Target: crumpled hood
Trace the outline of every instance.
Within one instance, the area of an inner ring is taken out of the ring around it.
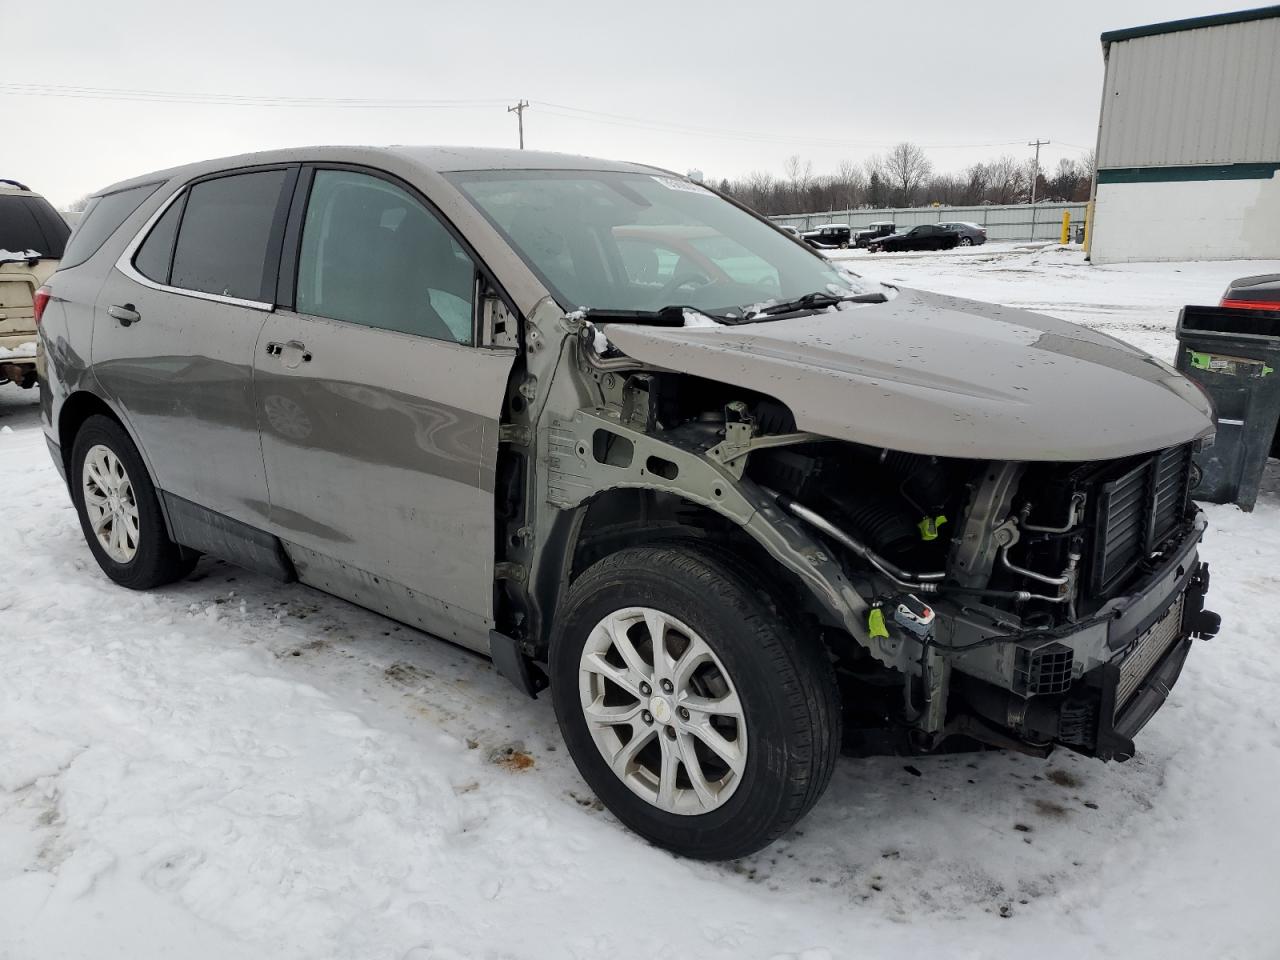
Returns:
[[[792,409],[799,429],[838,439],[924,454],[985,459],[1085,461],[1114,458],[1172,446],[1212,432],[1211,408],[1199,390],[1171,367],[1118,340],[1074,324],[1022,310],[906,289],[888,302],[739,326],[675,327],[611,324],[604,328],[615,347],[643,363],[742,387],[775,397]]]

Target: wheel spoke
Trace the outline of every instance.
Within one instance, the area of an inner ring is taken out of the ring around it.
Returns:
[[[623,659],[630,671],[641,678],[648,678],[652,676],[652,669],[642,658],[627,634],[625,622],[615,615],[606,621],[606,630],[619,654]]]
[[[601,696],[584,708],[584,715],[591,722],[607,726],[622,725],[630,725],[635,726],[635,722],[639,717],[644,705],[638,702],[622,706],[615,706],[605,705]]]
[[[702,769],[700,761],[697,756],[693,741],[688,733],[680,732],[677,742],[686,773],[701,805],[705,808],[710,808],[715,806],[716,797]]]
[[[686,689],[695,670],[703,663],[712,662],[714,658],[708,646],[699,638],[691,636],[689,645],[674,665],[672,671],[672,680],[676,688],[680,690]]]
[[[634,761],[636,756],[653,737],[656,733],[652,728],[637,733],[612,756],[611,765],[616,775],[624,780],[630,771],[630,766]]]
[[[679,704],[693,713],[710,716],[720,716],[732,718],[741,721],[743,717],[741,704],[736,693],[731,692],[720,698],[709,698],[691,695],[681,697]]]
[[[644,621],[651,640],[653,661],[653,678],[657,681],[671,678],[673,663],[667,652],[665,640],[668,627],[668,620],[657,610],[649,609],[644,612]]]
[[[640,689],[642,678],[626,668],[619,668],[610,663],[599,653],[592,653],[583,659],[582,664],[583,669],[601,676],[611,681],[639,701],[643,696]]]
[[[661,761],[659,774],[658,797],[658,802],[665,810],[674,808],[677,786],[676,781],[681,758],[681,753],[675,741],[664,736],[660,737],[661,752]]]
[[[728,767],[736,774],[741,774],[745,759],[738,744],[723,737],[708,721],[690,723],[686,729],[723,760]]]

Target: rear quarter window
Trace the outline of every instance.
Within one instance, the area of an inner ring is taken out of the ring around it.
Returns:
[[[84,263],[98,251],[105,242],[138,207],[159,187],[160,183],[156,182],[138,186],[97,197],[91,198],[76,229],[72,233],[67,243],[61,265],[63,269]]]

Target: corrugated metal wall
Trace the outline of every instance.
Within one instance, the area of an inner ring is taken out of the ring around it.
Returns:
[[[1115,42],[1109,46],[1098,162],[1100,168],[1280,161],[1280,17],[1182,31]]]
[[[921,224],[951,221],[969,221],[985,227],[990,240],[1053,240],[1059,238],[1063,211],[1070,211],[1072,226],[1083,222],[1086,207],[1085,203],[1038,203],[1011,205],[984,205],[969,207],[928,207],[843,210],[817,214],[779,215],[769,218],[775,222],[804,230],[827,223],[846,223],[856,230],[865,228],[875,221],[893,221],[900,230]]]

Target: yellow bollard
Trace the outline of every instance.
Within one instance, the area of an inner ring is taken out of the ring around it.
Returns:
[[[1070,239],[1070,211],[1064,211],[1062,217],[1061,244],[1065,245],[1069,243]]]
[[[1085,221],[1084,248],[1087,255],[1091,253],[1091,248],[1092,232],[1095,213],[1095,201],[1091,199],[1086,207]]]

